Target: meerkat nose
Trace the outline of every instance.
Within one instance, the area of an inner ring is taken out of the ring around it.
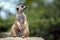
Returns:
[[[27,6],[25,6],[25,9],[27,9]]]
[[[27,6],[26,7],[27,9]]]

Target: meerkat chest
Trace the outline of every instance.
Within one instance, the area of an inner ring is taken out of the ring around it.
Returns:
[[[23,23],[24,23],[25,19],[25,16],[23,14],[19,14],[19,16],[18,14],[16,18],[18,22]]]

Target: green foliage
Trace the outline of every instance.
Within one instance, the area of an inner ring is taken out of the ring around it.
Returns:
[[[13,23],[15,18],[14,17],[16,16],[11,16],[13,15],[9,16],[7,20],[3,20],[0,16],[0,28],[3,27],[9,28],[8,29],[7,31],[9,31],[11,27],[11,26]],[[1,29],[0,31],[2,31]]]

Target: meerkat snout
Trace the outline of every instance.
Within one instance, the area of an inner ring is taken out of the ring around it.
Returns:
[[[18,6],[17,6],[16,10],[20,12],[24,11],[27,7],[28,6],[20,5]]]

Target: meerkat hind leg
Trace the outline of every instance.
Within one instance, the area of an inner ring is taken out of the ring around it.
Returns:
[[[14,23],[11,30],[11,36],[16,37],[17,36],[16,33],[16,29],[15,31],[16,25]]]

